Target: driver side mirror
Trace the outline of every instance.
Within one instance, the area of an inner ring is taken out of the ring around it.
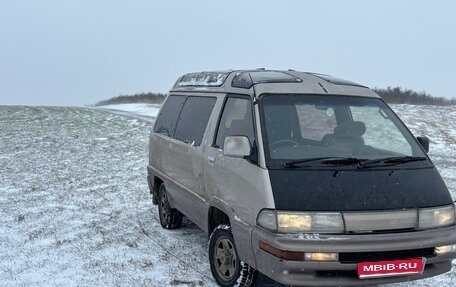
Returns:
[[[252,152],[252,150],[249,139],[245,136],[229,136],[225,138],[223,150],[223,154],[226,156],[241,158],[248,156],[250,156]]]
[[[425,136],[419,136],[421,137],[417,137],[417,139],[420,144],[428,154],[429,150],[429,138],[428,138]]]

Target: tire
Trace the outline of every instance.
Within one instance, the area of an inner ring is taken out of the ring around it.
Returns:
[[[230,225],[220,225],[215,228],[209,239],[209,260],[212,274],[219,286],[228,287],[246,287],[253,286],[257,278],[258,272],[247,264],[239,259],[232,234]]]
[[[161,226],[165,229],[176,229],[181,227],[182,224],[183,214],[176,209],[170,207],[168,197],[164,183],[162,183],[159,188],[158,199],[158,209],[160,222]]]

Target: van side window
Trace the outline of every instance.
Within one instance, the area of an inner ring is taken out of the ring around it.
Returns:
[[[177,125],[176,131],[174,136],[175,138],[184,142],[189,143],[194,146],[198,146],[201,144],[202,140],[206,127],[214,106],[216,102],[216,98],[210,97],[188,97],[185,103],[179,118]]]
[[[171,137],[175,134],[174,133],[179,114],[181,110],[186,97],[184,96],[177,96],[171,95],[166,101],[155,123],[154,132],[164,134]]]
[[[251,101],[247,99],[237,98],[228,98],[225,105],[218,129],[215,144],[214,146],[218,148],[222,148],[224,144],[225,138],[229,136],[247,136],[252,145],[254,141],[254,133],[252,111]]]

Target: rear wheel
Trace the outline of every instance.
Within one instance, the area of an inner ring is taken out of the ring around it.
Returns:
[[[239,257],[238,257],[232,234],[230,225],[219,225],[213,232],[210,238],[209,245],[209,260],[213,277],[220,286],[229,287],[235,286],[246,287],[252,286],[255,282],[257,277],[257,271],[244,262],[240,261]]]
[[[166,229],[176,229],[181,227],[182,223],[183,215],[176,209],[170,207],[168,197],[164,183],[162,183],[159,188],[158,201],[158,207],[160,222],[162,227]]]

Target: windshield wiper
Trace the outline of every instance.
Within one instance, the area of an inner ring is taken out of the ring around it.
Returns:
[[[325,160],[321,162],[322,164],[333,165],[351,165],[358,164],[362,162],[366,161],[366,159],[354,158],[353,158],[349,157],[351,158],[347,158],[331,159]]]
[[[400,164],[417,161],[424,161],[427,159],[424,157],[404,156],[398,156],[394,157],[390,157],[377,159],[368,160],[358,163],[358,168],[365,168],[378,165],[385,165],[387,166]]]
[[[284,167],[288,168],[301,166],[301,164],[315,161],[319,161],[320,164],[327,165],[357,165],[358,168],[367,168],[373,166],[382,166],[380,165],[388,166],[418,161],[424,161],[427,159],[425,157],[403,156],[397,156],[395,157],[391,157],[376,159],[368,160],[370,159],[336,157],[319,157],[296,160],[284,162]]]
[[[363,159],[354,158],[334,157],[314,157],[316,158],[311,158],[296,160],[284,162],[284,167],[296,167],[301,164],[310,162],[315,161],[320,161],[321,164],[328,165],[346,165],[357,164],[365,160]]]

